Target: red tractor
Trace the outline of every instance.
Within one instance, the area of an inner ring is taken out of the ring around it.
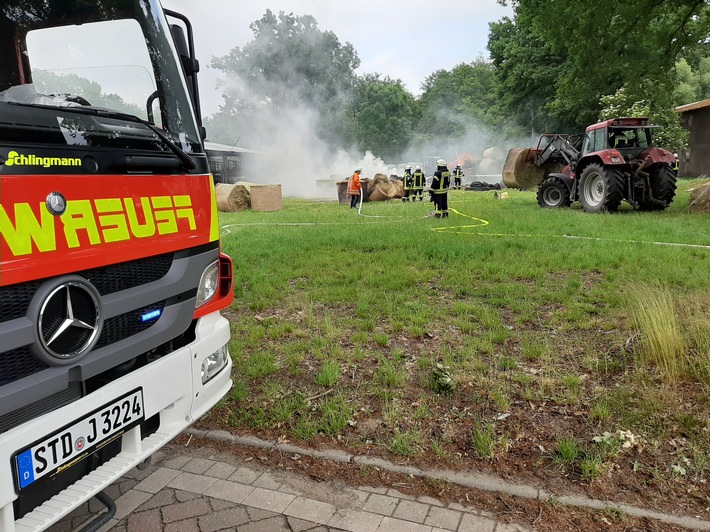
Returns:
[[[572,136],[560,135],[542,135],[535,151],[536,165],[542,167],[552,164],[565,164],[564,170],[560,173],[552,173],[538,186],[537,199],[541,207],[569,207],[575,201],[579,201],[585,212],[616,212],[624,199],[637,210],[653,211],[666,209],[673,200],[676,190],[676,175],[672,169],[675,161],[673,153],[652,144],[652,130],[660,126],[651,126],[646,118],[618,118],[608,120],[589,126],[583,135]]]

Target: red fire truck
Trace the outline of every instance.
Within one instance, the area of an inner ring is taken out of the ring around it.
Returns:
[[[228,322],[219,312],[233,302],[232,260],[221,252],[213,182],[204,150],[192,33],[188,19],[162,8],[158,0],[6,0],[0,6],[0,530],[4,532],[44,530],[94,495],[111,508],[101,490],[146,459],[213,406],[231,387]]]

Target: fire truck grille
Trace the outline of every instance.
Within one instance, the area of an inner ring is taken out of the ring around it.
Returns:
[[[100,295],[104,295],[146,284],[160,279],[166,275],[173,263],[173,254],[169,253],[152,257],[126,262],[103,268],[87,270],[78,274],[85,277],[98,289]]]
[[[160,279],[166,275],[173,263],[173,254],[170,253],[122,263],[105,267],[78,272],[78,275],[85,277],[95,286],[101,295],[105,295],[115,292],[141,286]],[[41,283],[34,281],[22,284],[0,287],[0,323],[25,316],[31,300]]]
[[[29,347],[25,346],[2,353],[0,357],[0,386],[33,374],[49,367],[31,354]]]
[[[30,302],[40,283],[38,282],[28,282],[22,284],[5,287],[0,288],[0,322],[8,321],[25,316]]]
[[[94,349],[98,349],[104,346],[112,344],[141,332],[147,329],[157,322],[157,317],[143,321],[142,317],[150,316],[153,313],[161,313],[164,307],[164,301],[156,304],[137,309],[109,319],[105,320],[98,342]]]

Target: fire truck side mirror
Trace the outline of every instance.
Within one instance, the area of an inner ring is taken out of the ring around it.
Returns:
[[[183,28],[176,24],[172,24],[170,27],[177,50],[186,76],[191,76],[200,71],[199,61],[191,56]]]

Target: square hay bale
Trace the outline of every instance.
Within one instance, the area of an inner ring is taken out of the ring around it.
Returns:
[[[251,208],[255,211],[276,211],[282,209],[282,193],[280,184],[268,184],[270,185],[253,184],[251,187]]]

